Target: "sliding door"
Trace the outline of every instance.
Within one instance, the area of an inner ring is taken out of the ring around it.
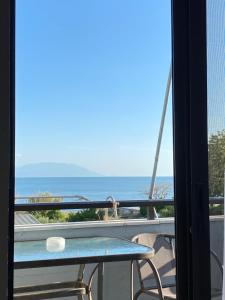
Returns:
[[[60,236],[65,238],[92,237],[100,235],[119,237],[130,239],[137,234],[148,232],[162,232],[161,223],[167,233],[174,233],[173,182],[172,102],[171,91],[171,0],[145,0],[141,1],[119,0],[66,0],[16,0],[16,132],[15,259],[21,259],[29,247],[23,242],[28,241],[32,250],[36,241],[43,241],[52,236]],[[31,270],[14,270],[14,287],[74,280],[77,268],[72,266],[43,269],[42,267]],[[104,292],[104,300],[129,300],[129,262],[119,263],[105,263]],[[134,202],[140,200],[150,205],[150,200],[160,200],[155,209],[161,224],[156,225],[155,221],[147,219],[148,213],[145,206]],[[156,153],[157,139],[161,145],[158,161]],[[159,137],[160,123],[163,129],[162,144]],[[76,205],[76,210],[66,206],[69,201]],[[156,179],[152,181],[152,176],[155,161]],[[93,285],[94,300],[98,288]],[[136,275],[135,290],[140,286]],[[124,231],[124,226],[130,229]]]
[[[205,1],[183,0],[173,0],[172,14],[173,24],[173,102],[174,124],[175,190],[176,223],[177,285],[177,298],[181,300],[208,300],[210,296],[209,231],[208,212],[208,174],[207,163],[208,159],[207,136],[207,119],[206,70],[206,10]],[[1,1],[0,13],[1,17],[0,36],[2,48],[0,57],[1,61],[1,87],[0,132],[1,144],[0,153],[1,171],[0,175],[1,182],[0,195],[3,200],[0,204],[1,212],[1,227],[0,242],[1,266],[0,299],[12,299],[12,273],[13,269],[12,260],[13,224],[12,219],[14,195],[14,183],[13,179],[14,167],[14,136],[13,132],[14,124],[14,54],[14,1]],[[6,287],[8,283],[9,290],[8,295]],[[10,235],[10,244],[8,241]]]
[[[223,247],[224,249],[224,206],[224,182],[225,160],[225,46],[224,42],[225,30],[225,2],[222,0],[207,0],[207,77],[208,99],[208,152],[209,174],[209,183],[210,209],[209,213],[210,217],[210,237],[211,259],[211,299],[221,299],[222,281]]]

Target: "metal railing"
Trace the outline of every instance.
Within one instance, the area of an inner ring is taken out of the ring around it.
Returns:
[[[15,203],[14,210],[17,211],[32,211],[55,210],[66,210],[77,209],[100,208],[111,208],[113,209],[131,207],[155,207],[164,205],[167,206],[174,206],[174,199],[152,200],[113,200],[113,202],[109,196],[105,201],[90,201],[85,197],[75,195],[77,196],[46,196],[16,197],[15,200],[26,200],[31,202],[29,203]],[[32,203],[32,200],[37,199],[44,199],[42,200],[51,199],[73,199],[78,197],[78,201],[62,202],[44,202]],[[209,197],[209,204],[224,204],[224,198],[222,197]]]

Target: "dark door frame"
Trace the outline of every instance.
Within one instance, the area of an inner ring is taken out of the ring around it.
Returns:
[[[13,0],[0,0],[0,142],[0,221],[0,268],[1,272],[0,285],[0,299],[4,300],[9,299],[13,299],[12,290],[13,292],[13,246],[14,224],[14,215],[13,211],[14,201],[14,158],[15,152],[14,148],[15,142],[14,144],[15,102],[15,76],[14,61],[15,53],[14,49],[15,41],[14,37],[15,3]]]
[[[175,192],[176,232],[177,282],[177,289],[178,299],[183,300],[210,300],[210,271],[209,212],[208,181],[208,155],[207,132],[207,66],[206,43],[206,0],[172,0],[173,50],[173,111],[174,133],[174,158]]]

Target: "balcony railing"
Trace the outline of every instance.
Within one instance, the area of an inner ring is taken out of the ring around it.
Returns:
[[[111,197],[112,200],[98,201],[91,201],[86,198],[82,196],[32,196],[26,197],[16,197],[15,200],[26,200],[28,203],[15,203],[15,211],[32,211],[55,210],[68,210],[77,209],[100,208],[110,208],[115,209],[119,208],[136,207],[155,207],[164,205],[167,206],[174,206],[174,199],[150,200],[115,200]],[[209,204],[213,205],[216,204],[224,204],[224,197],[209,197]],[[44,202],[44,200],[51,198],[58,199],[71,199],[78,198],[78,201],[54,202]],[[32,203],[33,199],[38,199],[40,202],[36,203]],[[39,200],[43,199],[43,203]]]

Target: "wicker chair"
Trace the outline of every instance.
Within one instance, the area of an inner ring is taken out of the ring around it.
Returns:
[[[132,240],[133,241],[144,245],[153,247],[155,250],[155,255],[152,259],[137,261],[137,266],[141,288],[137,292],[134,297],[134,300],[137,300],[141,294],[146,294],[153,297],[162,300],[169,300],[176,299],[176,295],[175,268],[176,264],[175,259],[175,239],[174,235],[166,234],[160,234],[144,233],[135,236]],[[211,251],[211,262],[214,266],[217,270],[221,279],[221,282],[217,288],[211,288],[211,299],[221,296],[222,292],[222,278],[223,272],[222,265],[219,260],[215,252]]]
[[[89,300],[92,300],[91,285],[92,285],[93,277],[99,265],[95,265],[91,271],[87,284],[83,282],[85,268],[85,264],[81,264],[79,269],[77,281],[67,282],[57,282],[48,284],[27,286],[19,287],[14,288],[14,300],[38,300],[58,298],[76,296],[78,300],[83,300],[85,295],[87,296]]]

